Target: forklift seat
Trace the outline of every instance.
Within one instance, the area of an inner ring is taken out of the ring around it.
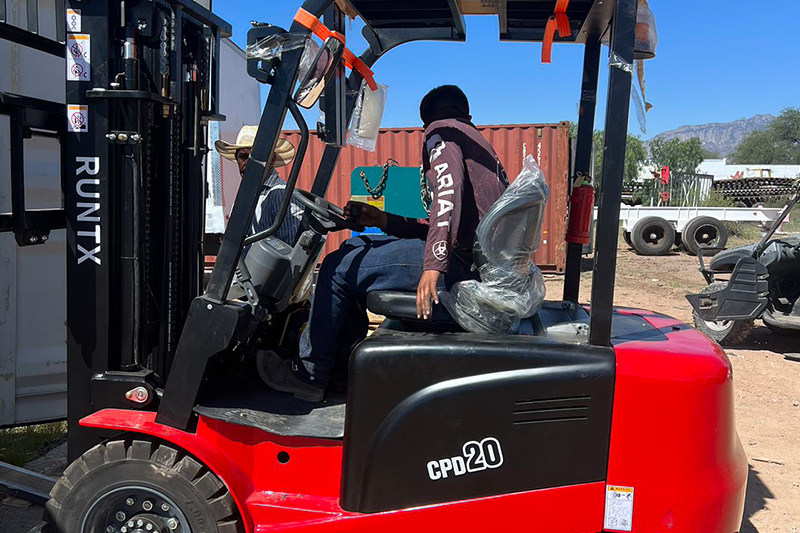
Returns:
[[[416,293],[412,292],[388,291],[375,291],[368,294],[367,301],[367,308],[373,313],[387,317],[404,321],[422,321],[417,317],[416,306]],[[432,314],[427,323],[452,326],[457,330],[461,329],[444,306],[440,304],[432,306]]]
[[[433,314],[428,323],[451,325],[458,325],[466,331],[481,333],[508,333],[517,331],[522,320],[536,314],[544,298],[544,282],[540,270],[533,264],[532,255],[539,245],[545,207],[549,192],[544,176],[532,156],[527,156],[521,173],[487,212],[477,227],[473,250],[474,268],[479,274],[480,280],[467,280],[454,285],[450,290],[440,292],[440,305],[433,306]],[[416,294],[391,291],[374,291],[367,296],[367,307],[371,312],[404,321],[417,320],[416,305]]]

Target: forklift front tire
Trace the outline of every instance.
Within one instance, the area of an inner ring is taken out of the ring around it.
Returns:
[[[194,458],[170,446],[143,440],[116,440],[95,446],[70,465],[50,493],[51,498],[45,506],[43,533],[82,533],[88,531],[126,533],[145,531],[150,533],[240,533],[243,529],[238,510],[228,489],[218,477]]]

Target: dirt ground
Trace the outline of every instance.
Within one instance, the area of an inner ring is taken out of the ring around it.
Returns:
[[[775,335],[758,321],[755,328],[743,345],[725,348],[734,366],[737,428],[750,466],[742,533],[800,533],[800,404],[800,363],[784,359],[783,353],[800,352],[800,338],[789,338]],[[690,292],[700,291],[705,284],[698,270],[697,258],[676,252],[668,256],[646,257],[637,255],[623,245],[619,251],[615,296],[615,305],[655,310],[692,324],[691,309],[684,296]],[[591,284],[591,261],[585,260],[581,291],[581,301],[590,302]],[[563,286],[561,277],[547,276],[548,299],[560,298]]]
[[[800,533],[800,401],[800,363],[785,360],[782,353],[800,351],[800,340],[776,336],[760,324],[743,345],[726,349],[734,367],[738,431],[749,460],[750,471],[742,533]],[[652,309],[692,323],[691,312],[684,295],[701,289],[705,285],[697,269],[696,258],[679,253],[658,257],[639,257],[623,246],[619,251],[615,301],[617,305]],[[0,503],[0,531],[11,533],[26,533],[40,521],[41,509],[36,507],[22,509]],[[560,298],[563,283],[559,276],[547,276],[548,299]],[[590,301],[591,263],[587,259],[584,269],[581,299],[586,302]],[[36,469],[52,475],[53,464],[64,464],[64,452],[60,449],[46,466],[35,464]]]

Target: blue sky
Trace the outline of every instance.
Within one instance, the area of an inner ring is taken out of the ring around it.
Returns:
[[[725,122],[764,113],[778,114],[784,107],[800,106],[800,40],[784,21],[800,21],[800,3],[796,0],[774,0],[762,11],[750,0],[650,0],[659,31],[658,56],[646,63],[647,99],[655,106],[647,115],[647,134],[642,134],[632,112],[630,130],[646,138],[681,125]],[[389,97],[383,127],[419,126],[418,105],[423,95],[434,86],[452,82],[461,86],[469,97],[474,121],[480,124],[547,123],[577,119],[583,46],[564,44],[554,46],[552,65],[541,65],[541,44],[499,42],[497,19],[491,16],[467,16],[467,43],[409,43],[389,52],[374,68],[377,80],[389,86]],[[244,48],[251,19],[288,27],[301,1],[214,0],[214,10],[234,26],[234,41]],[[357,22],[348,31],[348,45],[357,55],[366,47]],[[598,109],[605,109],[607,68],[602,66]],[[603,113],[598,113],[597,127],[603,127]]]

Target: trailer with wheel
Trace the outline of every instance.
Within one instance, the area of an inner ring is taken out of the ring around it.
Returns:
[[[676,245],[682,245],[683,250],[695,256],[700,248],[724,248],[727,242],[729,233],[724,223],[754,223],[769,228],[781,215],[783,208],[698,207],[650,207],[621,205],[620,218],[623,228],[623,237],[626,243],[641,255],[665,255]]]

